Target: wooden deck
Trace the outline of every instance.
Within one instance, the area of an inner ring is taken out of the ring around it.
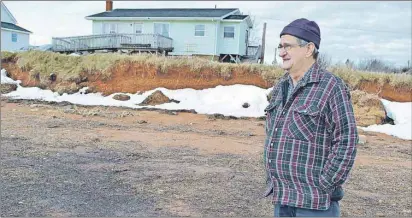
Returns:
[[[246,55],[242,57],[241,62],[250,63],[259,63],[259,61],[261,58],[262,47],[261,45],[258,45],[254,46],[248,46],[247,48]]]
[[[93,52],[97,50],[125,50],[143,52],[147,51],[152,52],[169,52],[173,51],[172,38],[171,38],[156,34],[101,34],[97,35],[93,35],[69,37],[52,37],[52,50],[56,52],[63,52],[67,53],[74,52],[83,52],[81,51]]]

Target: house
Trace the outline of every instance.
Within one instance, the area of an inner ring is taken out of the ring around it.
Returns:
[[[28,30],[17,25],[17,21],[15,18],[2,1],[1,4],[1,51],[15,51],[20,49],[23,47],[29,47],[29,39],[32,32]]]
[[[257,61],[261,52],[259,46],[255,45],[249,45],[249,38],[253,25],[250,16],[244,15],[236,8],[181,8],[137,9],[113,9],[113,1],[106,1],[106,11],[85,17],[85,19],[92,21],[92,36],[84,36],[82,40],[74,42],[75,38],[64,38],[65,42],[59,41],[59,38],[54,38],[55,44],[64,47],[82,44],[85,50],[91,44],[116,49],[127,49],[140,52],[156,50],[156,52],[162,52],[167,55],[204,56],[208,58],[227,62],[231,61],[238,62],[245,59],[252,59],[252,61]],[[118,46],[113,46],[116,42]],[[111,44],[108,46],[109,40]]]

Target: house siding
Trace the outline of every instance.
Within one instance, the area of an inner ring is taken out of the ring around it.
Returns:
[[[174,51],[170,54],[183,55],[188,55],[192,54],[199,55],[215,55],[216,29],[216,22],[208,21],[199,22],[191,21],[183,22],[171,21],[170,24],[170,36],[173,40]],[[195,25],[205,25],[205,36],[195,36]]]
[[[18,50],[23,47],[29,46],[29,33],[23,33],[11,31],[3,29],[1,31],[1,50],[4,51],[14,51]],[[13,42],[12,39],[12,33],[18,34],[17,35],[17,42]]]
[[[130,34],[134,33],[134,23],[141,23],[143,34],[154,34],[154,23],[169,23],[169,37],[173,39],[173,44],[174,50],[168,54],[172,55],[210,55],[231,54],[246,55],[247,48],[246,37],[246,32],[248,28],[248,25],[246,20],[239,22],[221,20],[215,21],[209,20],[211,21],[171,20],[158,20],[154,21],[144,20],[130,20],[126,21],[122,20],[117,20],[101,21],[93,20],[92,29],[93,34],[103,34],[103,23],[117,23],[117,33],[123,33]],[[234,38],[224,38],[224,26],[233,26],[235,30]],[[195,26],[199,24],[205,25],[205,36],[195,36]]]
[[[3,3],[1,3],[1,20],[2,22],[6,22],[16,24],[14,20],[10,16],[6,9],[3,5]]]
[[[219,23],[212,21],[173,21],[165,20],[147,21],[93,21],[92,30],[93,34],[103,34],[103,23],[117,23],[117,33],[134,33],[134,23],[143,23],[143,34],[154,34],[154,23],[169,23],[169,37],[173,39],[174,51],[168,54],[173,55],[188,55],[192,54],[199,55],[214,55],[218,54],[218,46],[216,39],[220,35],[215,31],[219,31]],[[195,36],[195,26],[199,24],[205,25],[205,36]]]
[[[248,29],[248,26],[246,20],[243,20],[239,25],[240,29],[239,27],[239,54],[242,55],[246,55],[247,46],[246,37],[246,33]]]
[[[239,31],[240,25],[239,23],[231,22],[221,22],[221,24],[219,30],[219,37],[218,35],[219,41],[219,53],[222,54],[239,54]],[[234,28],[234,38],[224,38],[224,27],[226,26],[233,26]]]

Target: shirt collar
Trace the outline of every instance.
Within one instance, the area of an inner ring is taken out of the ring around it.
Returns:
[[[315,62],[308,70],[304,75],[299,81],[299,82],[303,82],[304,84],[318,82],[320,81],[320,78],[321,70],[320,70],[318,62]],[[288,72],[286,72],[280,80],[281,83],[289,81],[289,78],[291,81],[291,79]]]

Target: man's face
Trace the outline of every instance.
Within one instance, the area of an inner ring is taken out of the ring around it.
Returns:
[[[307,50],[305,46],[299,46],[298,42],[296,37],[289,35],[282,35],[280,39],[280,43],[279,56],[282,58],[283,62],[281,67],[282,69],[290,71],[295,69],[299,69],[300,67],[303,63],[303,61],[306,56]]]

